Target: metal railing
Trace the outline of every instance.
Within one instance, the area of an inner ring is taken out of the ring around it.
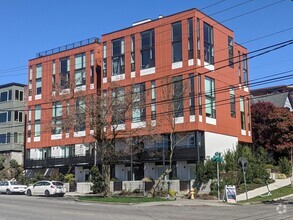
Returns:
[[[77,48],[79,47],[88,45],[92,43],[100,43],[100,39],[96,37],[92,37],[94,38],[91,38],[80,41],[66,45],[62,46],[52,49],[40,52],[36,54],[36,56],[37,58],[50,55],[61,52],[72,49]]]

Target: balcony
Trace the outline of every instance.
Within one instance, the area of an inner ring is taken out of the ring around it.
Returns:
[[[86,164],[93,165],[94,163],[94,156],[92,155],[88,155],[86,156],[78,156],[63,158],[49,158],[37,160],[29,159],[25,160],[25,167],[26,169],[35,168],[40,168],[59,167],[64,166],[77,165]]]

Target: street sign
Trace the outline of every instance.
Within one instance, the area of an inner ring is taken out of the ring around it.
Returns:
[[[245,157],[241,157],[238,159],[238,163],[240,167],[241,166],[243,170],[246,170],[247,164],[248,163],[246,158]]]

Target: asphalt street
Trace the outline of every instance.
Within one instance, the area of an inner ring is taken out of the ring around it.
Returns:
[[[51,220],[60,219],[65,220],[80,219],[85,220],[89,219],[110,220],[118,219],[125,220],[139,219],[140,220],[152,220],[156,219],[165,220],[180,219],[184,220],[191,219],[209,219],[226,220],[230,219],[237,220],[244,220],[281,219],[293,219],[293,202],[287,200],[285,205],[278,202],[264,205],[248,205],[242,206],[236,205],[215,207],[205,206],[165,206],[148,204],[132,205],[122,205],[104,204],[77,202],[72,198],[63,198],[29,197],[21,195],[0,195],[0,220],[8,220],[25,219],[34,220],[47,219]]]

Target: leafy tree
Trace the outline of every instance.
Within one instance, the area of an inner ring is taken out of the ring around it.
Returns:
[[[4,156],[0,156],[0,169],[1,171],[4,167],[5,156],[4,158]]]
[[[14,159],[10,160],[9,164],[10,162],[10,167],[13,168],[18,168],[19,166],[18,162],[15,160]]]

